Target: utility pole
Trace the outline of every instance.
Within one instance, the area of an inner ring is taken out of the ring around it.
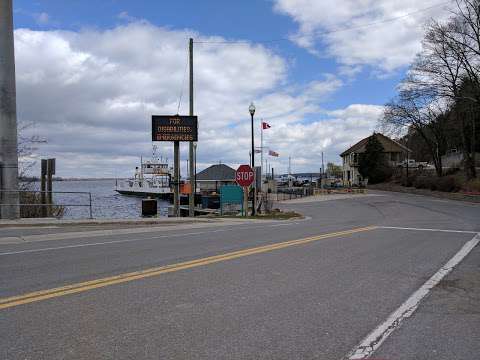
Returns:
[[[194,145],[193,141],[189,141],[189,179],[190,183],[189,206],[189,216],[194,217],[195,196],[194,189],[195,188],[194,183],[195,174],[194,173]],[[189,86],[190,94],[189,98],[190,106],[189,115],[194,117],[194,104],[193,75],[193,38],[190,38],[189,43],[189,57],[190,77]]]
[[[7,192],[0,192],[0,204],[11,204],[4,206],[0,206],[0,218],[5,219],[10,219],[19,218],[20,214],[19,203],[18,182],[17,128],[16,115],[15,61],[14,56],[13,21],[12,0],[0,0],[0,190],[7,190]]]
[[[409,170],[409,152],[407,149],[407,154],[406,171],[406,179],[405,186],[408,186]]]

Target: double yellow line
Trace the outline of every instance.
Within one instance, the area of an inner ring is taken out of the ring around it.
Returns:
[[[351,234],[373,230],[377,226],[368,226],[370,227],[357,228],[349,230],[331,233],[294,240],[267,245],[194,260],[133,272],[98,279],[45,290],[28,293],[22,295],[0,299],[0,310],[21,305],[49,299],[67,295],[79,293],[95,289],[146,278],[197,267],[216,263],[256,254],[263,253],[329,238],[343,236]]]

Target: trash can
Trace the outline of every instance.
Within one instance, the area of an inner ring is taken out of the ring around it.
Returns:
[[[157,201],[156,199],[152,199],[148,198],[150,199],[143,199],[142,202],[142,216],[145,217],[149,217],[156,216],[157,214]]]

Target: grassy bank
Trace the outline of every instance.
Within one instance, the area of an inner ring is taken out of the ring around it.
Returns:
[[[397,184],[391,182],[389,183],[384,183],[372,185],[367,186],[369,189],[378,190],[398,192],[405,193],[421,195],[437,197],[438,198],[454,200],[462,201],[466,201],[476,203],[480,203],[480,195],[476,195],[475,193],[463,192],[449,192],[434,190],[417,188],[413,187],[408,187]]]
[[[298,219],[302,219],[303,215],[300,214],[293,211],[289,211],[285,212],[279,210],[275,210],[270,213],[266,214],[258,214],[254,216],[240,217],[242,216],[229,215],[219,216],[222,218],[233,218],[240,219],[238,218],[247,219],[271,220],[283,220]]]

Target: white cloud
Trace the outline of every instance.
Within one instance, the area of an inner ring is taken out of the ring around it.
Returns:
[[[187,84],[184,80],[188,38],[192,36],[198,40],[221,40],[221,38],[209,38],[187,31],[175,31],[155,26],[145,22],[133,22],[109,30],[57,31],[36,31],[21,29],[15,30],[17,73],[17,97],[19,121],[35,123],[30,132],[49,141],[35,155],[57,158],[57,175],[62,176],[121,176],[130,175],[140,156],[151,152],[150,115],[176,113],[180,91],[184,83],[181,113],[188,112]],[[317,169],[319,151],[326,151],[331,160],[339,161],[338,154],[346,146],[371,132],[381,111],[377,106],[353,105],[341,110],[330,112],[323,111],[320,104],[343,86],[342,81],[330,73],[305,85],[289,84],[287,62],[265,47],[249,44],[222,46],[210,44],[195,44],[195,111],[199,118],[200,125],[198,162],[200,166],[220,161],[233,165],[247,162],[250,145],[250,118],[247,107],[253,99],[257,106],[256,140],[259,146],[259,119],[263,117],[273,125],[266,135],[267,144],[282,155],[275,163],[285,171],[289,155],[302,162],[302,170]],[[169,143],[161,143],[160,150],[162,155],[172,158],[173,146]],[[183,144],[182,157],[186,159],[187,146]]]
[[[42,13],[37,13],[33,14],[35,21],[38,25],[43,26],[48,25],[50,22],[50,18],[49,14],[45,12],[40,12]]]
[[[421,48],[421,42],[425,24],[429,19],[449,16],[444,4],[436,0],[405,0],[400,2],[396,0],[343,0],[333,3],[327,0],[275,0],[275,11],[290,16],[299,26],[298,32],[290,38],[300,46],[308,49],[313,52],[335,57],[340,63],[358,71],[358,66],[371,66],[385,73],[391,72],[410,63],[414,56]],[[343,31],[348,28],[354,28],[353,30]],[[400,18],[394,21],[389,21],[395,18]],[[371,26],[364,26],[368,24],[376,24]]]
[[[118,19],[123,20],[129,22],[137,21],[138,20],[137,18],[132,16],[126,11],[121,11],[117,16]]]
[[[282,124],[278,127],[274,126],[264,132],[266,146],[280,153],[282,157],[275,160],[274,167],[280,168],[280,171],[286,171],[288,164],[288,157],[292,156],[292,171],[315,171],[321,166],[321,153],[324,152],[325,163],[330,162],[339,163],[340,159],[339,154],[361,139],[371,134],[377,126],[378,120],[383,113],[383,106],[352,104],[346,108],[334,111],[326,111],[316,116],[323,115],[321,119],[308,123]]]

